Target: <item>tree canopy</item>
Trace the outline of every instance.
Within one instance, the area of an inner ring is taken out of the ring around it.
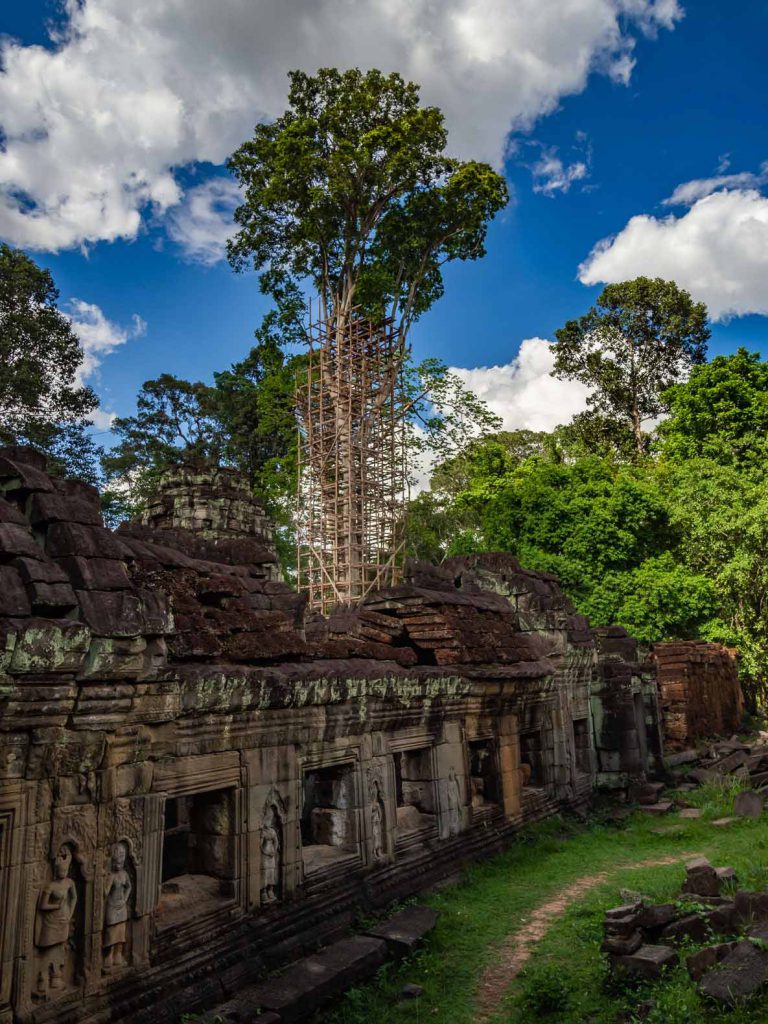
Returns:
[[[40,267],[23,252],[0,243],[0,443],[32,444],[47,453],[54,470],[94,480],[96,475],[95,461],[98,451],[86,429],[91,425],[88,416],[98,407],[98,399],[92,390],[78,381],[78,374],[83,362],[83,352],[70,320],[58,307],[59,294],[49,271]]]
[[[447,136],[442,113],[436,107],[420,106],[418,87],[395,74],[324,68],[313,77],[299,71],[290,72],[289,109],[273,122],[256,126],[253,137],[231,156],[228,165],[243,190],[244,200],[234,214],[239,230],[227,247],[232,266],[240,271],[250,264],[260,273],[261,288],[281,306],[308,280],[319,297],[323,317],[345,318],[356,305],[375,320],[390,312],[405,329],[443,294],[443,264],[483,256],[487,222],[509,201],[506,181],[486,164],[453,159],[444,154]]]
[[[642,424],[666,411],[664,396],[670,387],[682,380],[691,367],[704,361],[709,335],[706,306],[693,301],[688,293],[671,281],[640,277],[635,280],[607,286],[587,313],[556,331],[554,375],[561,378],[578,380],[593,389],[588,401],[593,415],[581,425],[594,429],[598,423],[604,430],[613,421],[618,438],[629,427],[636,452],[642,455],[645,446]]]

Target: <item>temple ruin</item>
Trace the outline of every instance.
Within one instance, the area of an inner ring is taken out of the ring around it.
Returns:
[[[455,873],[462,863],[500,851],[522,825],[562,810],[584,811],[595,784],[639,782],[660,763],[661,741],[654,668],[623,630],[594,631],[573,609],[553,576],[527,571],[507,553],[452,558],[439,567],[410,564],[398,584],[371,589],[358,605],[318,615],[281,578],[269,525],[259,506],[231,472],[203,466],[181,467],[167,475],[143,522],[104,529],[94,488],[48,475],[43,458],[27,448],[0,451],[0,778],[0,1021],[156,1024],[220,1004],[276,967],[348,934],[357,916],[380,910]]]

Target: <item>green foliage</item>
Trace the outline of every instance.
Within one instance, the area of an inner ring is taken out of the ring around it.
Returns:
[[[768,363],[761,362],[759,355],[741,347],[731,356],[718,356],[708,363],[694,367],[688,381],[672,386],[664,396],[670,415],[658,428],[658,448],[670,460],[706,459],[764,476],[768,454]]]
[[[554,819],[522,831],[512,848],[489,862],[471,867],[462,883],[429,895],[426,901],[440,911],[438,925],[418,953],[371,984],[357,986],[353,1000],[343,1000],[316,1015],[312,1024],[401,1024],[431,1020],[468,1024],[478,1019],[477,993],[481,977],[496,960],[505,943],[538,908],[582,877],[606,873],[607,881],[599,881],[577,901],[554,914],[544,937],[533,945],[531,958],[506,993],[501,991],[499,1011],[489,1018],[489,1024],[531,1024],[538,1020],[569,1024],[615,1024],[620,1012],[630,1014],[647,998],[656,1002],[649,1019],[658,1024],[760,1024],[765,1018],[765,998],[758,997],[734,1011],[721,1010],[702,999],[681,963],[658,982],[627,986],[611,985],[604,955],[600,951],[604,911],[621,903],[628,888],[658,903],[676,900],[684,877],[683,862],[696,850],[716,864],[734,864],[742,886],[763,888],[768,840],[762,822],[743,819],[723,830],[713,829],[707,820],[680,820],[676,834],[658,835],[658,820],[638,813],[630,818],[623,829],[609,828],[591,822],[585,825]],[[397,999],[405,983],[422,985],[425,991],[418,1001]],[[645,861],[656,861],[678,851],[676,864],[640,866]]]
[[[703,303],[694,303],[689,294],[670,281],[640,277],[635,280],[607,286],[587,314],[556,331],[554,375],[564,379],[577,379],[594,390],[587,402],[600,421],[591,423],[590,432],[611,433],[612,424],[618,450],[626,446],[626,430],[630,429],[637,454],[642,455],[646,447],[641,424],[665,411],[664,393],[682,378],[690,366],[703,362],[710,333],[707,324],[707,311]]]
[[[238,271],[250,264],[260,273],[261,288],[278,301],[309,280],[320,298],[322,314],[345,317],[356,303],[375,320],[389,311],[399,315],[404,328],[432,305],[443,292],[442,265],[453,260],[475,259],[483,255],[487,222],[508,202],[507,183],[486,164],[453,160],[444,154],[447,137],[442,114],[437,108],[420,106],[418,87],[395,74],[324,68],[314,76],[291,71],[288,110],[273,122],[256,126],[253,137],[231,156],[229,165],[244,193],[244,203],[234,212],[239,231],[228,245],[229,260]]]
[[[49,271],[42,269],[20,250],[0,243],[0,444],[31,444],[48,454],[52,471],[96,482],[96,461],[100,452],[87,432],[90,422],[87,417],[99,404],[91,388],[78,384],[77,375],[83,360],[83,353],[71,322],[58,308],[58,292]]]

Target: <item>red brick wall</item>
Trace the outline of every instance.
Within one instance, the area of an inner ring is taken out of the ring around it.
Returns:
[[[739,728],[743,712],[743,701],[735,658],[721,645],[700,641],[688,641],[657,644],[652,651],[657,665],[664,736],[668,747],[682,746],[708,736],[731,734]]]

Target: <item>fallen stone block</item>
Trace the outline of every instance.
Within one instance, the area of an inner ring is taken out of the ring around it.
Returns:
[[[723,958],[721,962],[708,970],[703,976],[698,986],[701,993],[711,999],[728,1006],[733,1006],[755,994],[763,987],[768,979],[768,953],[749,940],[742,940]]]
[[[672,801],[667,800],[652,804],[640,805],[639,809],[648,814],[659,816],[669,813],[674,806]]]
[[[402,957],[411,953],[430,931],[434,928],[439,916],[439,912],[427,906],[412,906],[396,914],[391,918],[367,930],[366,934],[375,938],[384,940],[391,954],[397,957]]]
[[[709,969],[724,959],[733,949],[738,944],[734,941],[707,947],[692,954],[686,958],[686,965],[689,975],[694,982],[698,982]]]
[[[764,799],[762,795],[752,790],[745,790],[737,794],[734,801],[734,814],[741,817],[757,818],[761,817],[764,807]]]
[[[720,891],[720,880],[715,869],[706,858],[700,857],[688,861],[685,865],[686,879],[682,887],[682,892],[703,896],[718,896]]]
[[[721,828],[726,827],[734,822],[738,820],[738,818],[734,816],[728,816],[726,817],[720,818],[712,821],[711,823],[713,827]]]
[[[643,907],[639,915],[638,922],[641,928],[649,930],[665,927],[674,920],[678,912],[675,904],[669,903],[664,904],[652,905]]]
[[[356,936],[341,940],[317,953],[295,963],[282,973],[246,990],[228,1004],[225,1009],[237,1002],[241,1013],[258,1009],[273,1011],[286,1024],[300,1020],[329,999],[374,973],[386,958],[387,947],[385,941],[368,936]],[[217,1007],[215,1013],[222,1013]]]
[[[633,955],[617,957],[613,963],[614,968],[631,976],[639,979],[656,980],[660,978],[664,968],[674,966],[678,960],[678,954],[670,946],[660,945],[642,945]]]
[[[687,940],[697,943],[706,941],[708,934],[708,921],[698,913],[692,913],[685,916],[665,927],[661,934],[661,939],[675,943],[680,943]]]
[[[740,890],[735,893],[734,902],[736,915],[739,921],[745,923],[768,918],[768,893],[746,890]]]
[[[696,819],[701,818],[703,813],[701,809],[692,807],[690,808],[681,808],[678,813],[680,818],[685,819]]]
[[[601,945],[601,951],[616,956],[627,956],[636,952],[642,944],[643,939],[642,934],[638,929],[626,937],[618,936],[606,936]]]

